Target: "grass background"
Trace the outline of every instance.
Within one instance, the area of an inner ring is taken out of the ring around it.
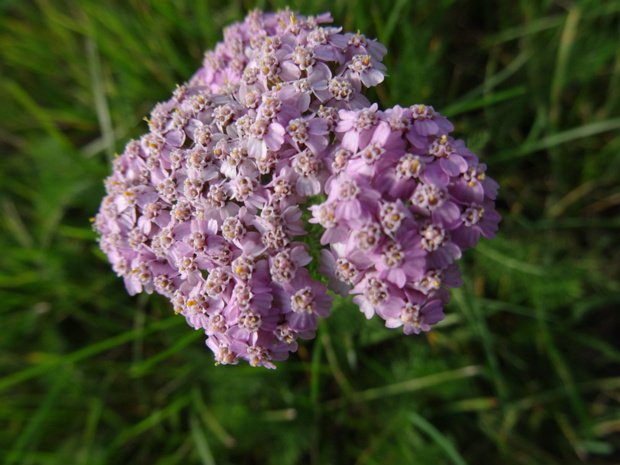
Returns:
[[[0,0],[0,317],[4,328],[0,343],[0,463],[9,465],[198,464],[543,464],[620,464],[620,282],[620,215],[620,2],[599,0],[518,0],[503,3],[487,0],[291,1],[291,7],[309,15],[331,10],[336,23],[380,39],[390,50],[385,60],[390,76],[372,97],[383,107],[427,103],[446,114],[502,187],[497,206],[503,218],[497,240],[484,240],[461,261],[466,285],[454,292],[446,320],[433,332],[413,338],[369,320],[347,302],[341,302],[313,340],[273,371],[240,366],[215,367],[201,333],[192,331],[159,296],[129,297],[96,245],[89,223],[104,193],[102,180],[111,171],[110,159],[130,139],[148,131],[142,118],[199,67],[203,51],[221,40],[221,29],[256,6],[269,11],[286,5],[281,1]]]

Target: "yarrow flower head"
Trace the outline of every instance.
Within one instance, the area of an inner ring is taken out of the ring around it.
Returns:
[[[236,364],[240,358],[268,369],[297,349],[297,338],[313,338],[320,318],[329,317],[332,298],[326,287],[344,296],[350,293],[366,318],[378,314],[390,328],[402,327],[406,334],[425,332],[444,317],[443,308],[450,298],[446,288],[462,284],[455,261],[482,236],[492,238],[501,219],[493,207],[499,185],[486,175],[486,168],[462,141],[451,138],[452,124],[429,106],[396,107],[382,111],[364,96],[364,90],[384,81],[386,69],[381,61],[387,50],[377,41],[330,26],[331,14],[304,17],[286,10],[276,13],[251,12],[244,21],[226,28],[223,41],[205,55],[203,65],[187,83],[177,88],[169,101],[157,104],[147,119],[150,133],[128,143],[105,182],[107,194],[94,221],[100,245],[130,294],[157,292],[169,298],[176,313],[184,316],[190,326],[204,331],[217,364]],[[320,273],[330,281],[313,278],[306,267],[312,261],[310,247],[298,237],[308,234],[302,217],[305,209],[311,212],[310,222],[323,226]],[[324,202],[306,208],[310,196],[323,195]]]

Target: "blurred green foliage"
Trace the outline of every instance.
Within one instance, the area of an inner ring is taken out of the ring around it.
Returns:
[[[617,463],[620,459],[619,247],[620,214],[620,2],[595,0],[493,2],[488,0],[292,1],[290,7],[308,15],[331,10],[337,24],[378,38],[389,48],[386,63],[390,77],[370,96],[384,106],[428,103],[454,120],[457,136],[463,136],[502,186],[498,207],[504,217],[498,237],[466,253],[462,265],[466,286],[454,292],[446,320],[430,333],[413,338],[364,318],[349,301],[341,301],[316,336],[274,372],[247,366],[215,367],[199,332],[193,332],[159,296],[129,297],[96,245],[89,221],[98,208],[111,157],[129,140],[148,130],[142,118],[200,66],[202,52],[220,40],[222,28],[255,7],[268,10],[285,7],[284,1],[152,1],[39,0],[27,2],[0,1],[0,314],[6,330],[0,344],[0,461],[5,464],[287,464],[452,464],[477,463],[530,464]]]

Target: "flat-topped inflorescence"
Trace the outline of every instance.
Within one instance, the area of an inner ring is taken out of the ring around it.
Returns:
[[[350,292],[356,295],[353,300],[369,319],[376,313],[385,320],[388,327],[404,326],[405,333],[425,331],[443,318],[442,306],[450,298],[445,288],[462,285],[455,261],[460,258],[462,251],[475,245],[481,235],[493,238],[500,218],[494,208],[498,185],[484,174],[486,169],[461,141],[456,141],[448,135],[453,126],[432,108],[416,105],[410,108],[397,107],[382,112],[373,106],[367,109],[354,111],[339,110],[340,122],[335,129],[338,139],[327,157],[333,168],[326,184],[326,201],[310,207],[314,216],[309,222],[320,223],[325,229],[320,243],[329,245],[329,249],[323,249],[322,273],[331,278],[330,288],[344,296]],[[358,121],[371,115],[373,120],[360,131]]]
[[[368,317],[379,313],[389,327],[403,326],[406,333],[425,331],[443,318],[442,307],[450,298],[444,287],[459,286],[460,278],[454,261],[482,235],[492,238],[500,218],[493,208],[498,185],[484,174],[486,169],[462,142],[451,139],[452,124],[427,105],[381,111],[364,96],[362,91],[383,81],[385,47],[374,40],[322,24],[332,22],[329,13],[309,18],[286,11],[273,14],[252,11],[244,21],[224,30],[224,41],[205,54],[204,66],[166,102],[156,105],[148,119],[150,133],[130,142],[114,164],[114,172],[105,182],[107,192],[95,221],[101,246],[130,294],[155,291],[171,299],[175,312],[184,315],[191,327],[205,331],[218,364],[237,363],[239,358],[270,369],[298,348],[296,338],[313,338],[319,317],[328,317],[332,300],[325,285],[311,276],[309,246],[297,238],[307,233],[301,217],[310,196],[325,195],[325,202],[311,207],[312,220],[324,226],[321,272],[330,279],[329,287],[343,295],[355,293],[354,301]]]

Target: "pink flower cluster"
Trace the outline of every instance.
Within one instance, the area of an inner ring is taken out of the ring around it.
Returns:
[[[321,24],[332,21],[329,13],[314,17],[295,16],[287,10],[272,15],[254,11],[243,21],[224,30],[224,41],[205,54],[203,66],[186,85],[178,87],[169,101],[156,105],[148,120],[150,133],[128,143],[105,183],[107,194],[95,219],[101,247],[131,294],[155,291],[171,299],[176,313],[181,313],[192,327],[204,330],[217,362],[228,365],[244,358],[254,366],[276,367],[272,361],[285,360],[297,347],[296,338],[313,338],[319,317],[328,317],[332,300],[325,285],[312,278],[306,266],[311,260],[309,246],[295,238],[306,234],[302,214],[310,196],[322,195],[325,201],[310,208],[314,221],[324,226],[322,268],[332,288],[345,296],[349,291],[368,318],[377,312],[390,328],[404,325],[405,333],[424,331],[443,318],[442,306],[449,299],[444,287],[461,283],[454,261],[482,235],[492,238],[500,218],[493,205],[498,185],[484,174],[486,167],[462,143],[448,136],[453,126],[429,106],[397,107],[381,112],[361,92],[383,81],[385,47],[376,41]]]
[[[462,250],[475,246],[481,234],[492,239],[500,220],[493,201],[497,194],[498,184],[484,174],[486,169],[462,142],[447,135],[453,128],[452,124],[429,106],[415,105],[410,108],[395,107],[384,112],[377,110],[376,104],[360,111],[339,110],[340,122],[334,129],[340,143],[331,158],[331,174],[326,183],[327,200],[311,208],[314,217],[309,221],[321,224],[325,229],[320,243],[330,245],[329,250],[323,249],[322,273],[331,278],[330,287],[342,295],[355,294],[353,301],[369,319],[376,313],[392,328],[403,326],[405,334],[427,332],[431,326],[444,318],[442,307],[450,299],[445,287],[456,287],[462,284],[455,260],[460,259]]]

